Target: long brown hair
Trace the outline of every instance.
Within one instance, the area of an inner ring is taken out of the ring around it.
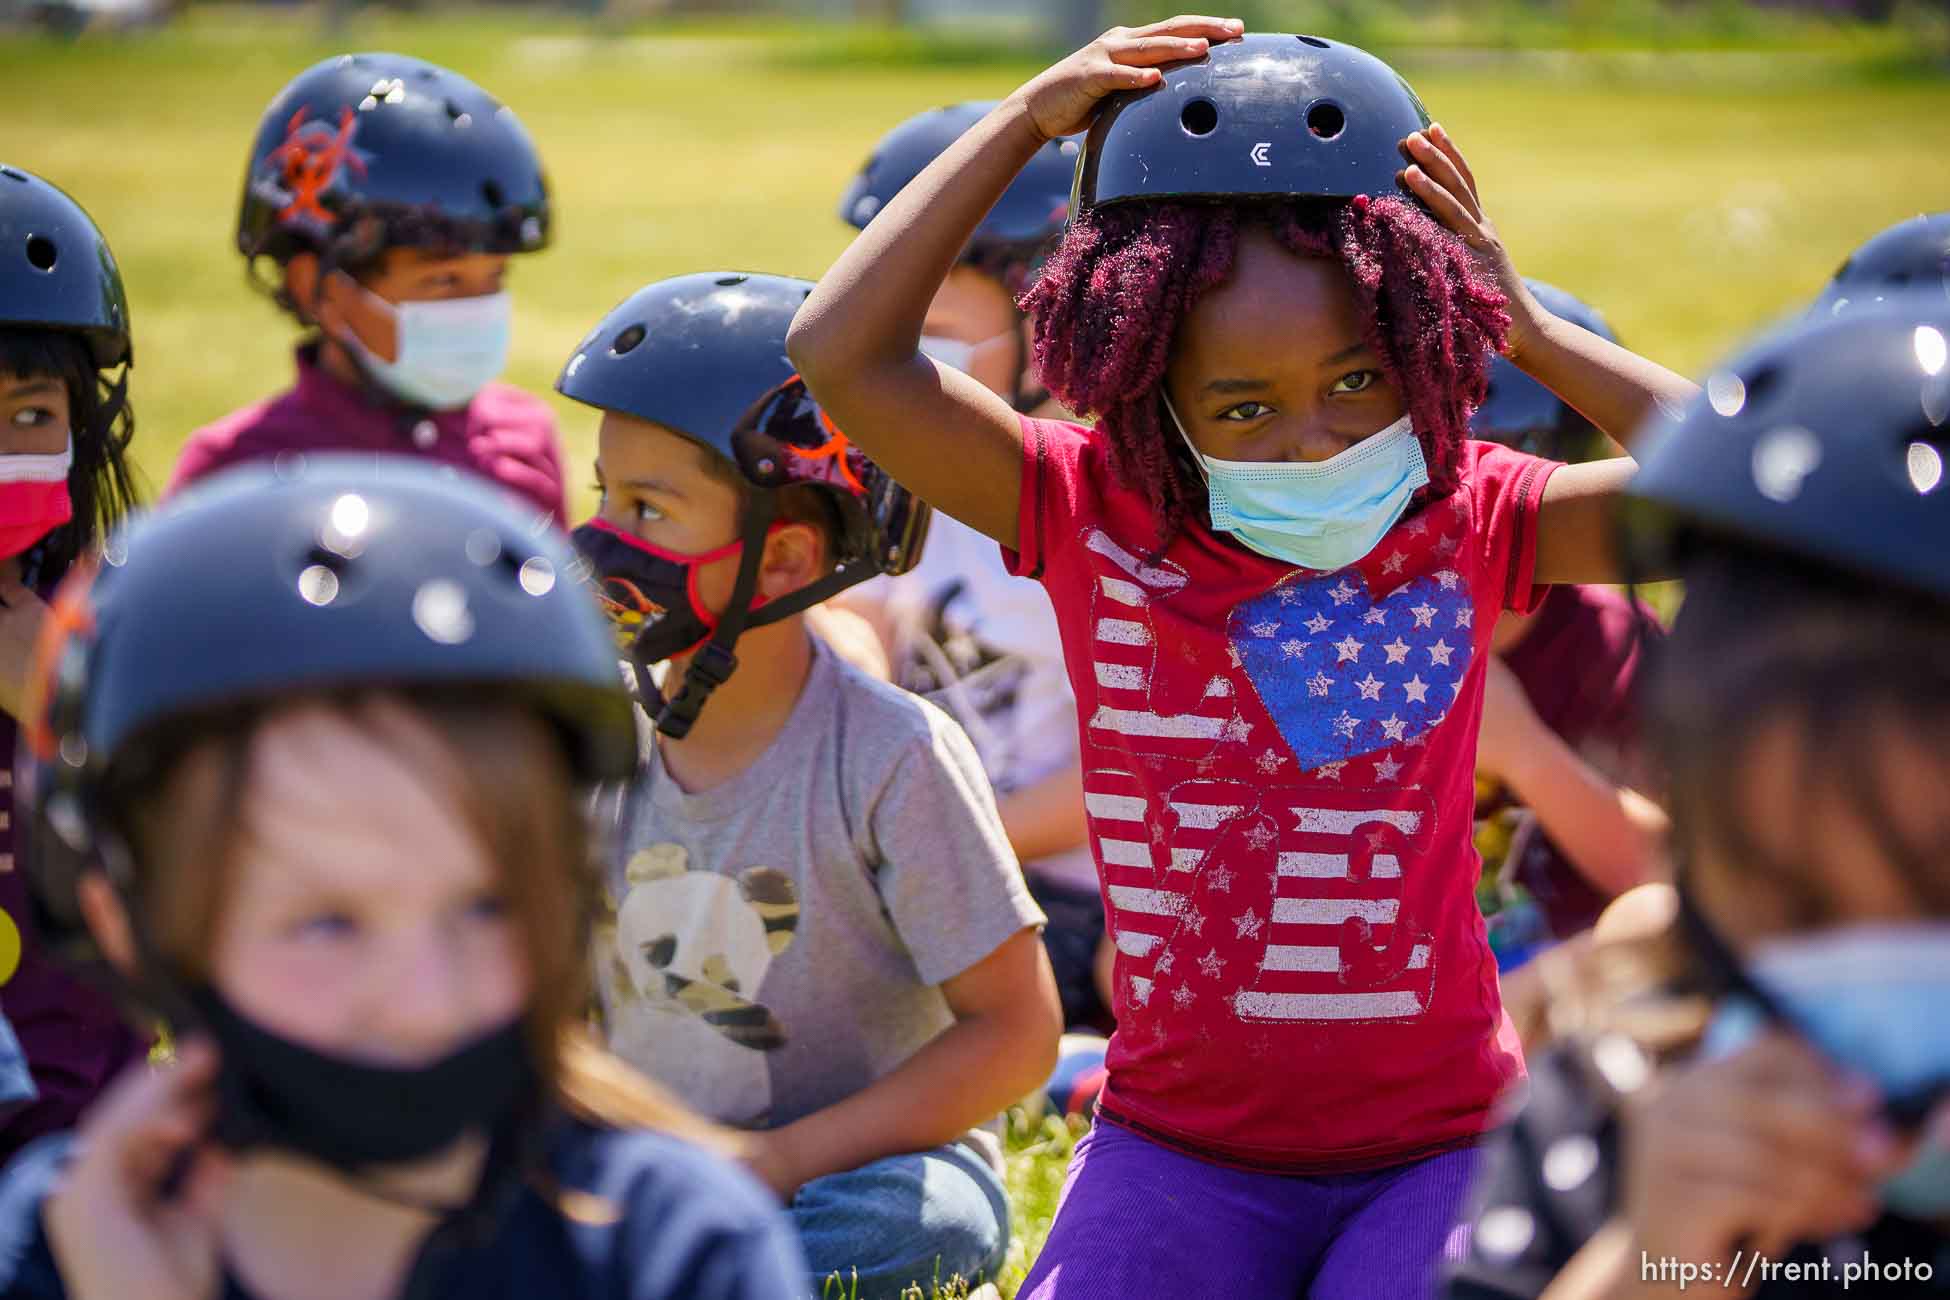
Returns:
[[[589,998],[586,923],[601,880],[590,853],[587,808],[570,775],[560,740],[533,710],[473,693],[362,692],[323,697],[350,722],[401,754],[437,788],[446,792],[494,861],[528,959],[531,988],[527,1017],[532,1054],[550,1099],[566,1112],[601,1126],[656,1129],[726,1152],[729,1136],[645,1080],[599,1045],[587,1024]],[[170,727],[177,735],[149,749],[164,760],[145,769],[160,776],[123,792],[123,827],[135,860],[132,907],[139,909],[161,958],[188,979],[207,976],[207,958],[234,879],[239,810],[248,795],[252,748],[267,718],[322,697],[311,695]]]

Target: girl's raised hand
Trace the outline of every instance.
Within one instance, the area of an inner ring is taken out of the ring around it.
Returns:
[[[1505,354],[1515,359],[1533,333],[1536,315],[1543,310],[1530,293],[1482,205],[1474,176],[1458,147],[1440,123],[1404,138],[1400,147],[1409,164],[1402,174],[1403,183],[1442,223],[1461,238],[1495,277],[1510,302],[1512,323],[1504,345]]]
[[[74,1158],[43,1210],[46,1231],[68,1295],[78,1300],[112,1300],[139,1295],[162,1300],[207,1300],[220,1290],[216,1224],[229,1161],[202,1143],[212,1111],[218,1056],[207,1041],[186,1042],[172,1068],[132,1068],[105,1093],[80,1129]]]
[[[1110,93],[1145,89],[1161,81],[1160,66],[1204,56],[1210,43],[1234,39],[1244,32],[1241,20],[1183,15],[1137,28],[1116,27],[1037,76],[1015,92],[1042,138],[1053,139],[1086,129],[1100,101]]]

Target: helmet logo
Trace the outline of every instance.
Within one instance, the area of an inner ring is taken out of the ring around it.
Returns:
[[[1250,156],[1253,163],[1261,167],[1271,167],[1270,157],[1271,141],[1254,143],[1250,151]]]
[[[349,108],[343,110],[336,131],[321,121],[307,121],[309,108],[300,108],[289,122],[285,142],[266,156],[262,165],[274,173],[263,182],[270,195],[283,205],[276,216],[280,222],[307,221],[329,228],[335,220],[319,201],[337,179],[343,167],[363,176],[366,170],[366,156],[352,146],[358,123],[356,114]]]
[[[821,481],[833,486],[843,486],[856,495],[865,495],[866,490],[850,462],[857,453],[847,436],[839,429],[822,407],[818,411],[821,428],[828,434],[827,441],[817,447],[808,449],[786,443],[784,449],[799,465],[792,476],[800,481]]]

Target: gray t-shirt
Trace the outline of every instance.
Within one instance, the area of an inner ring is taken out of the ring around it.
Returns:
[[[1019,931],[1045,919],[1027,892],[975,751],[962,729],[937,707],[856,671],[817,644],[811,674],[786,726],[762,756],[736,777],[698,795],[681,791],[653,746],[628,811],[621,863],[612,863],[608,897],[614,911],[595,935],[597,975],[612,1050],[706,1115],[742,1127],[773,1127],[830,1106],[890,1072],[954,1022],[939,984],[972,968]]]

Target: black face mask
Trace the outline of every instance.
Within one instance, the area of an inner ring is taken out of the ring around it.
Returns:
[[[695,556],[669,551],[633,536],[602,520],[593,520],[574,529],[570,540],[589,566],[604,610],[615,630],[620,650],[646,666],[688,653],[709,639],[719,626],[719,619],[699,602],[695,581],[700,566],[739,552],[743,540]]]
[[[192,1005],[221,1052],[215,1139],[234,1150],[266,1145],[294,1151],[346,1172],[424,1159],[443,1151],[470,1131],[493,1135],[504,1130],[539,1095],[539,1082],[527,1045],[524,1020],[520,1017],[426,1066],[405,1068],[365,1065],[303,1047],[243,1017],[207,986],[191,996]]]

